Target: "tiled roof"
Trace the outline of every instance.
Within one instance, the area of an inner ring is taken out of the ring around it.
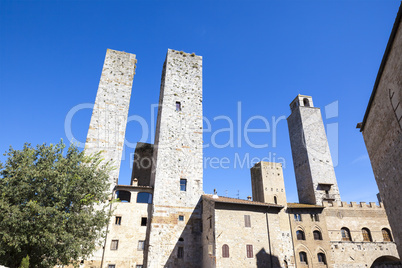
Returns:
[[[287,203],[287,207],[290,208],[325,208],[322,206],[309,204],[293,203]]]
[[[263,206],[272,207],[282,208],[283,206],[276,204],[266,203],[254,201],[252,201],[240,199],[225,197],[218,196],[217,198],[214,198],[212,195],[206,194],[202,197],[215,202],[226,203],[240,204],[251,205]]]

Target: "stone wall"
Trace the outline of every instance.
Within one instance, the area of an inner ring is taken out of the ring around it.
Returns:
[[[152,174],[151,183],[154,187],[154,193],[153,214],[151,226],[147,260],[148,267],[200,267],[202,258],[200,229],[201,223],[201,211],[199,205],[200,198],[203,192],[202,135],[203,131],[202,110],[202,57],[169,49],[166,58],[162,74],[162,78],[156,132],[154,152],[154,160],[156,164],[155,173]]]
[[[401,181],[402,175],[402,166],[401,162],[402,156],[402,25],[402,6],[401,6],[396,20],[391,35],[377,78],[369,105],[366,112],[367,117],[362,129],[364,139],[370,159],[374,174],[380,193],[383,202],[395,236],[395,240],[398,246],[399,254],[402,255],[402,230],[401,226],[402,218],[402,210],[401,201],[402,185]]]
[[[87,155],[95,154],[101,151],[104,161],[110,161],[115,168],[110,174],[110,191],[111,193],[118,180],[126,127],[133,80],[136,66],[136,56],[133,54],[108,49],[106,54],[92,115],[85,145],[85,151]]]

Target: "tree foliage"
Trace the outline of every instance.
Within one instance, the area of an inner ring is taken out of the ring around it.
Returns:
[[[7,159],[4,164],[0,163],[0,264],[10,267],[18,267],[27,255],[31,267],[49,267],[74,263],[80,258],[85,258],[92,253],[99,238],[105,235],[104,231],[110,217],[110,210],[108,210],[108,174],[110,170],[110,164],[102,164],[99,154],[94,156],[87,156],[72,145],[65,151],[65,145],[62,141],[55,145],[39,145],[34,148],[29,144],[25,144],[22,150],[14,150],[11,146],[7,154]]]

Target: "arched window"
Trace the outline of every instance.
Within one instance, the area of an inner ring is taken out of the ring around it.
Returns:
[[[179,239],[179,242],[184,242],[184,240],[181,236]]]
[[[369,229],[365,228],[362,229],[363,241],[369,242],[372,242],[371,234]]]
[[[274,196],[274,203],[277,204],[277,198],[278,197]]]
[[[137,203],[146,203],[151,204],[152,202],[152,194],[144,192],[140,192],[139,194],[138,192],[137,199]]]
[[[229,258],[229,246],[226,244],[225,243],[222,247],[222,257],[225,258]]]
[[[314,240],[322,240],[322,236],[320,231],[316,230],[312,232],[314,233],[313,234]]]
[[[345,227],[344,227],[341,229],[342,241],[351,241],[351,238],[349,229]]]
[[[306,107],[310,107],[309,100],[306,98],[304,98],[303,101],[304,106]]]
[[[119,190],[120,191],[116,191],[116,197],[122,202],[130,202],[131,198],[131,193],[129,191]]]
[[[308,264],[307,257],[307,256],[306,252],[299,252],[299,254],[300,262],[303,263]]]
[[[382,231],[383,238],[384,242],[391,242],[393,241],[392,238],[391,234],[389,229],[385,228],[383,228]]]
[[[301,230],[297,230],[299,231],[296,231],[297,240],[305,240],[305,235],[303,231]]]
[[[317,254],[318,262],[321,264],[325,264],[325,265],[327,264],[326,259],[326,257],[324,253],[319,253]]]

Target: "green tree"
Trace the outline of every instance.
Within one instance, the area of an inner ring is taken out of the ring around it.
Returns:
[[[62,140],[59,144],[47,146],[46,144],[33,147],[29,144],[25,144],[22,150],[15,150],[11,147],[6,154],[7,158],[5,163],[0,163],[0,264],[13,268],[19,266],[24,258],[28,255],[30,267],[50,267],[58,265],[76,264],[78,259],[88,257],[96,247],[96,242],[105,235],[105,228],[110,218],[108,185],[108,174],[112,167],[107,163],[103,165],[99,154],[89,157],[72,145],[65,151],[65,145]]]

